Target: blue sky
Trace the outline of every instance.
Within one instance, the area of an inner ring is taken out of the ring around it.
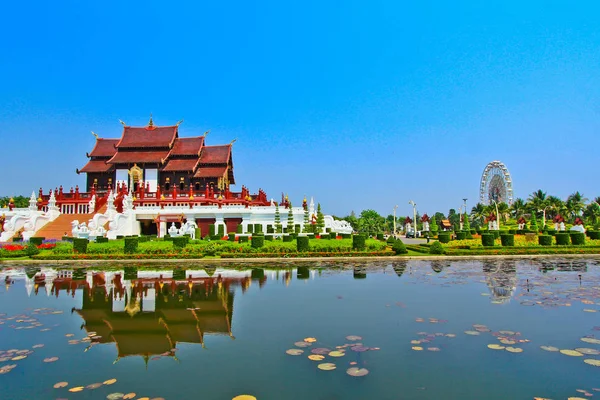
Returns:
[[[30,194],[33,189],[84,184],[84,177],[74,173],[86,163],[85,153],[95,144],[91,130],[103,137],[120,137],[120,118],[130,125],[145,125],[152,111],[156,125],[170,125],[182,119],[181,136],[199,135],[210,128],[208,144],[227,143],[237,137],[234,149],[235,180],[255,191],[260,187],[277,200],[285,191],[298,206],[304,195],[314,196],[326,212],[341,215],[372,208],[387,216],[397,203],[399,216],[413,212],[407,201],[414,199],[421,213],[458,208],[466,196],[469,208],[477,201],[480,175],[488,162],[501,159],[512,172],[516,197],[525,197],[538,188],[564,198],[577,189],[590,199],[600,195],[597,154],[600,143],[600,4],[590,1],[566,3],[557,1],[447,2],[354,1],[252,2],[124,2],[37,1],[4,3],[0,24],[0,144],[0,195]]]

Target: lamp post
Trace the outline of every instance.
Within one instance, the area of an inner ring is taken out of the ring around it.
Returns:
[[[415,239],[416,237],[417,231],[416,210],[416,203],[412,200],[410,200],[409,203],[410,204],[413,206],[413,210],[414,234]]]
[[[552,205],[547,205],[543,210],[539,210],[539,211],[543,211],[543,219],[542,230],[546,225],[546,210],[549,208],[554,208],[554,206]]]
[[[395,205],[393,209],[393,237],[396,238],[396,210],[398,207],[398,205]]]
[[[497,227],[499,231],[500,225],[500,218],[498,212],[498,205],[496,201],[492,199],[491,201],[495,204],[496,211],[496,215]]]

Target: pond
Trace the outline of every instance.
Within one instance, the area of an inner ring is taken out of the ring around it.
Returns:
[[[78,269],[56,265],[3,268],[0,275],[4,283],[0,288],[0,399],[232,399],[245,393],[260,399],[478,399],[587,398],[600,397],[600,268],[598,259],[553,259],[533,260],[426,261],[422,260],[378,262],[287,264],[264,266],[173,266],[90,265]]]

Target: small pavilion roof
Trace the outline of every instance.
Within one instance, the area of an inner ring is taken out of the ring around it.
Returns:
[[[227,144],[229,145],[204,146],[200,159],[200,164],[226,164],[229,162],[231,154],[231,144]]]
[[[206,178],[219,177],[223,177],[227,170],[227,166],[220,166],[218,167],[202,167],[198,168],[198,169],[194,175],[195,178]]]
[[[107,163],[112,164],[117,164],[146,163],[161,163],[163,159],[167,157],[169,151],[167,150],[157,151],[118,151],[112,158],[107,161]]]
[[[102,172],[106,172],[112,169],[113,166],[111,164],[107,164],[106,160],[90,160],[79,172],[87,173]]]
[[[122,136],[116,145],[117,148],[170,148],[173,144],[178,135],[178,126],[172,126],[158,127],[151,125],[144,127],[134,127],[126,126],[124,127]]]
[[[174,171],[193,171],[198,161],[197,159],[170,159],[161,171],[167,172]]]
[[[109,139],[97,138],[95,145],[91,152],[87,155],[90,157],[98,157],[109,158],[113,156],[116,152],[115,146],[119,141],[119,139]]]
[[[173,144],[173,146],[168,156],[198,156],[202,147],[204,143],[204,139],[203,135],[198,137],[184,138],[176,138]]]

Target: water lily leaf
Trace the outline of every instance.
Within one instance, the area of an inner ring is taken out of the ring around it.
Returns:
[[[345,355],[346,354],[342,351],[333,351],[328,354],[328,355],[332,357],[341,357]]]
[[[94,383],[89,385],[88,385],[84,388],[91,390],[96,389],[102,386],[102,383]]]
[[[133,399],[136,397],[136,393],[132,392],[131,393],[125,394],[122,398],[126,400]]]
[[[312,344],[308,342],[303,341],[299,341],[294,343],[295,346],[303,348],[312,346]]]
[[[519,353],[523,352],[523,349],[519,348],[511,347],[506,347],[506,349],[505,350],[512,353]]]
[[[499,341],[503,344],[511,345],[516,343],[517,342],[512,340],[506,339],[502,339]]]
[[[596,350],[597,349],[585,348],[576,348],[575,350],[583,354],[588,355],[600,355],[600,351]]]
[[[330,351],[331,353],[331,349],[325,348],[316,348],[311,350],[311,353],[316,354],[323,355],[327,355]]]
[[[315,361],[320,361],[324,359],[325,357],[322,355],[312,354],[308,356],[308,359]]]
[[[123,393],[116,392],[114,393],[108,394],[106,398],[109,400],[117,400],[122,399],[124,395]]]
[[[79,387],[74,387],[69,389],[69,392],[80,392],[84,390],[84,387],[82,386],[77,386]]]
[[[466,334],[469,335],[480,335],[480,332],[476,331],[468,330],[463,332]]]
[[[587,364],[592,365],[598,367],[600,367],[600,360],[596,359],[584,359],[584,362]]]
[[[505,349],[505,346],[503,346],[496,344],[488,344],[487,347],[494,350],[501,350]]]
[[[317,341],[316,338],[310,337],[308,337],[303,340],[308,343],[313,343]]]
[[[54,383],[53,387],[58,389],[59,388],[63,388],[67,386],[68,386],[68,382],[59,382],[55,384]]]
[[[430,351],[435,352],[439,352],[440,350],[440,348],[436,347],[428,347],[427,350]]]
[[[546,351],[553,352],[558,352],[559,350],[559,348],[552,346],[540,346],[541,349]]]
[[[60,358],[56,357],[51,357],[43,359],[43,362],[48,363],[54,362],[58,360]]]
[[[586,342],[587,343],[596,344],[600,344],[600,339],[592,338],[588,337],[584,337],[579,340]]]
[[[318,368],[321,370],[327,371],[334,370],[336,369],[336,365],[333,363],[323,363],[318,365]]]
[[[351,347],[351,350],[355,352],[364,352],[369,350],[369,348],[364,346],[355,346]]]
[[[515,335],[515,332],[513,331],[503,330],[498,332],[503,335],[511,336]]]
[[[583,354],[577,351],[568,349],[564,349],[559,351],[561,352],[560,353],[570,356],[583,356]]]
[[[289,355],[296,356],[300,355],[305,352],[304,351],[299,349],[289,349],[285,352]]]
[[[412,350],[418,351],[422,351],[423,349],[423,347],[418,346],[414,346],[413,345]]]
[[[256,397],[251,395],[243,394],[244,395],[239,395],[233,398],[232,400],[256,400]]]
[[[347,369],[346,373],[351,376],[358,377],[364,376],[368,374],[370,372],[365,368],[352,367],[348,369]]]
[[[117,380],[118,379],[113,378],[108,380],[107,380],[102,383],[105,385],[110,385],[114,384]]]
[[[354,335],[348,335],[350,336],[346,336],[346,340],[353,341],[363,340],[362,339],[362,337]]]
[[[409,343],[414,344],[419,344],[422,342],[418,340],[411,340],[411,342]]]

